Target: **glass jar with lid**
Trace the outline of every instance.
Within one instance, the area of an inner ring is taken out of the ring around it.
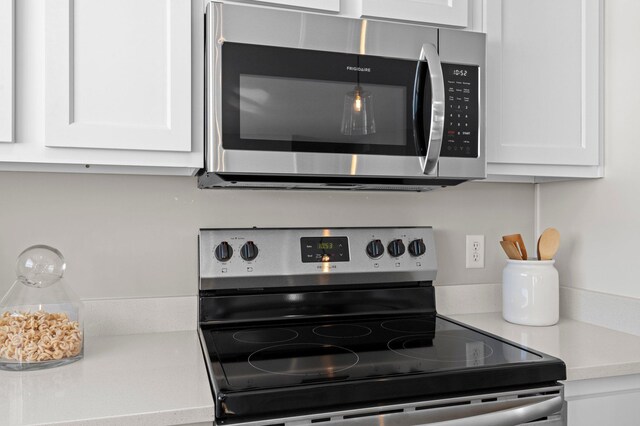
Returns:
[[[55,248],[44,245],[35,245],[24,250],[18,257],[16,269],[17,279],[0,302],[0,369],[9,370],[27,370],[53,367],[77,361],[83,357],[84,340],[82,316],[82,304],[80,300],[62,278],[66,265],[63,255]]]

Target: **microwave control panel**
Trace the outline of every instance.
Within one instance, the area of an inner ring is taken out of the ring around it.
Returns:
[[[441,157],[454,157],[477,158],[479,154],[478,150],[479,142],[479,66],[473,66],[442,63],[445,88],[445,122],[441,153]]]

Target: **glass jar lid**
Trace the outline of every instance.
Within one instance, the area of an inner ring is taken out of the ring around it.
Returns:
[[[23,284],[32,287],[45,288],[59,281],[62,277],[66,268],[66,264],[63,256],[61,252],[54,248],[46,245],[34,245],[24,250],[19,256],[17,260],[16,272],[18,280]]]

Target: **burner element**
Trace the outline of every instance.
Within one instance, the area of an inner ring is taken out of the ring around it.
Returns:
[[[352,338],[363,337],[371,334],[372,330],[365,326],[349,324],[333,324],[331,325],[324,325],[316,327],[312,330],[315,334],[322,337],[337,338]]]
[[[233,334],[233,338],[238,341],[245,343],[255,343],[260,344],[281,343],[293,340],[298,337],[298,333],[294,330],[282,328],[271,328],[269,329],[258,329],[242,330]]]
[[[452,336],[441,333],[434,337],[427,335],[415,335],[403,336],[392,339],[387,345],[390,350],[400,355],[416,359],[443,362],[465,362],[472,365],[484,365],[482,361],[493,354],[493,349],[482,341],[460,336]]]
[[[410,319],[401,319],[386,321],[381,324],[382,328],[391,331],[403,333],[419,334],[420,333],[433,333],[436,329],[436,323],[433,321],[422,319]]]
[[[318,376],[336,379],[335,375],[356,365],[359,360],[358,355],[350,350],[339,346],[308,343],[292,343],[272,346],[256,351],[248,356],[248,361],[254,368],[269,373],[296,376]]]

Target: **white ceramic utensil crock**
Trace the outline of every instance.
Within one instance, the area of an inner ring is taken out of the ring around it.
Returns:
[[[517,324],[535,326],[547,326],[556,324],[559,319],[559,279],[558,272],[554,266],[555,260],[540,261],[536,260],[507,260],[507,265],[503,271],[503,317],[506,321]]]

